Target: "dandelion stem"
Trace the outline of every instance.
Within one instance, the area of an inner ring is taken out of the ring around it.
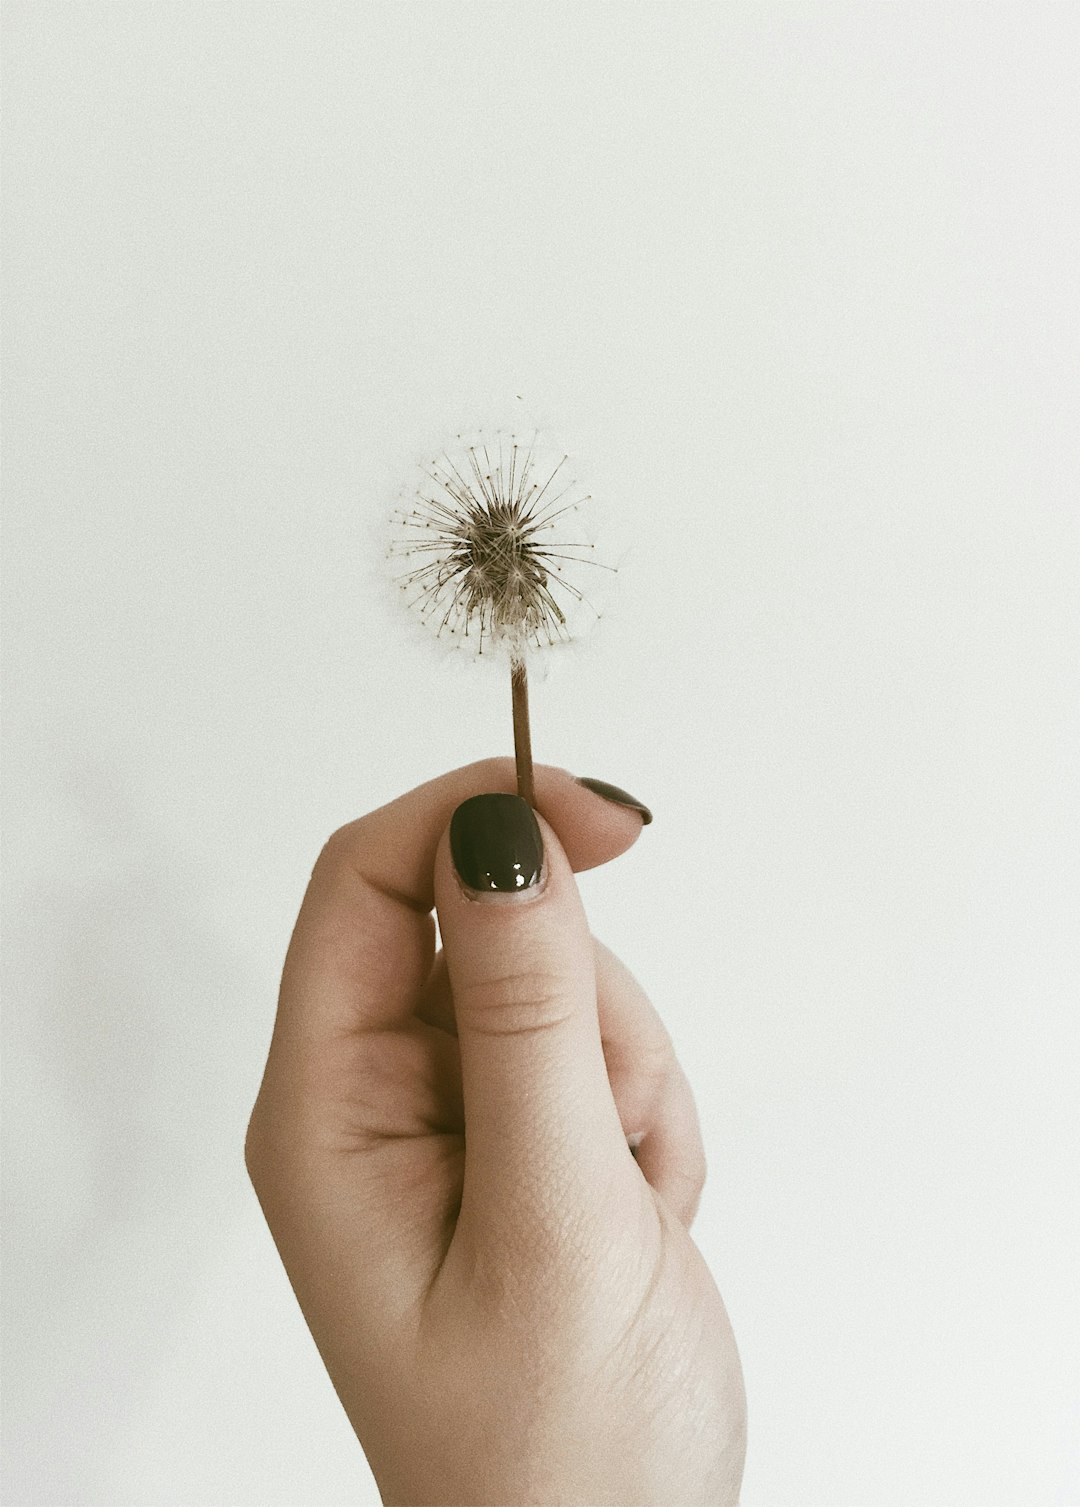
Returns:
[[[534,802],[533,773],[526,666],[523,659],[513,657],[511,664],[513,722],[518,794],[532,806]]]

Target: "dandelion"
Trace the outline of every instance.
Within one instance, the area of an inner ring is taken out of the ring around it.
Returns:
[[[532,804],[532,764],[526,660],[535,651],[547,651],[580,636],[599,614],[585,589],[590,570],[615,571],[595,558],[595,544],[587,535],[589,497],[572,477],[568,456],[548,456],[535,436],[526,442],[502,434],[472,442],[461,440],[422,469],[422,478],[406,505],[394,515],[395,535],[389,550],[403,599],[435,633],[481,655],[502,653],[510,659],[513,720],[519,793]]]

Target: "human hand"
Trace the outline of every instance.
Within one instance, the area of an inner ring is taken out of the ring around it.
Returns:
[[[318,858],[288,951],[268,1063],[247,1132],[246,1164],[298,1300],[387,1504],[430,1507],[530,1504],[571,1507],[719,1507],[737,1501],[744,1457],[745,1406],[738,1355],[721,1297],[688,1231],[704,1181],[704,1158],[693,1097],[657,1013],[625,967],[591,936],[572,873],[612,859],[636,841],[642,818],[551,767],[535,768],[536,822],[517,797],[475,802],[450,820],[461,804],[478,793],[514,790],[513,760],[476,763],[432,781],[336,832]],[[512,894],[463,888],[454,858],[476,884],[528,879],[543,857],[538,880]],[[434,904],[444,949],[435,954]],[[634,1159],[626,1138],[644,1133]]]

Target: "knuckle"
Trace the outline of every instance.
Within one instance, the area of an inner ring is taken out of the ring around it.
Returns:
[[[665,1031],[651,1035],[636,1048],[634,1056],[634,1069],[641,1077],[651,1082],[663,1082],[676,1073],[678,1066],[672,1041]]]
[[[685,1211],[684,1218],[687,1228],[694,1221],[699,1209],[705,1183],[705,1175],[703,1171],[699,1178],[689,1183],[686,1190],[684,1204]]]
[[[707,1178],[707,1168],[704,1153],[698,1149],[688,1151],[685,1161],[670,1174],[671,1194],[687,1225],[694,1219],[700,1204]]]
[[[500,788],[504,787],[511,788],[516,782],[516,767],[514,759],[509,756],[491,756],[475,763],[472,767],[471,772],[478,783],[478,787]]]
[[[244,1164],[252,1185],[257,1189],[264,1184],[267,1170],[274,1162],[269,1143],[265,1113],[262,1108],[261,1100],[257,1100],[247,1124],[244,1142]]]
[[[706,1158],[703,1152],[699,1151],[695,1154],[691,1154],[683,1174],[688,1188],[692,1192],[699,1198],[707,1181],[708,1170]]]
[[[520,968],[471,980],[455,1003],[474,1033],[500,1036],[523,1035],[557,1029],[575,1014],[572,983],[569,978],[540,969]]]
[[[259,1094],[249,1119],[244,1142],[244,1163],[251,1183],[260,1197],[267,1189],[284,1187],[293,1175],[297,1159],[307,1138],[301,1116],[290,1109],[288,1099],[277,1093],[268,1094],[264,1088]]]
[[[316,859],[313,869],[315,875],[331,876],[341,873],[344,869],[354,867],[357,822],[351,822],[335,830],[325,841]]]

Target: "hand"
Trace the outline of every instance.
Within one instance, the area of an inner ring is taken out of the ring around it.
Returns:
[[[745,1406],[736,1344],[713,1279],[688,1233],[705,1175],[694,1101],[661,1021],[628,970],[591,936],[572,873],[612,859],[636,840],[642,819],[549,766],[535,769],[537,823],[517,797],[470,806],[446,828],[467,797],[515,789],[510,759],[459,768],[336,832],[316,864],[287,955],[269,1059],[247,1133],[247,1166],[296,1295],[386,1503],[428,1507],[530,1504],[708,1507],[737,1502],[744,1454]],[[464,888],[453,859],[480,885],[533,878],[543,840],[540,878],[515,892]],[[445,951],[435,954],[434,904]],[[645,1133],[634,1157],[626,1139]]]

